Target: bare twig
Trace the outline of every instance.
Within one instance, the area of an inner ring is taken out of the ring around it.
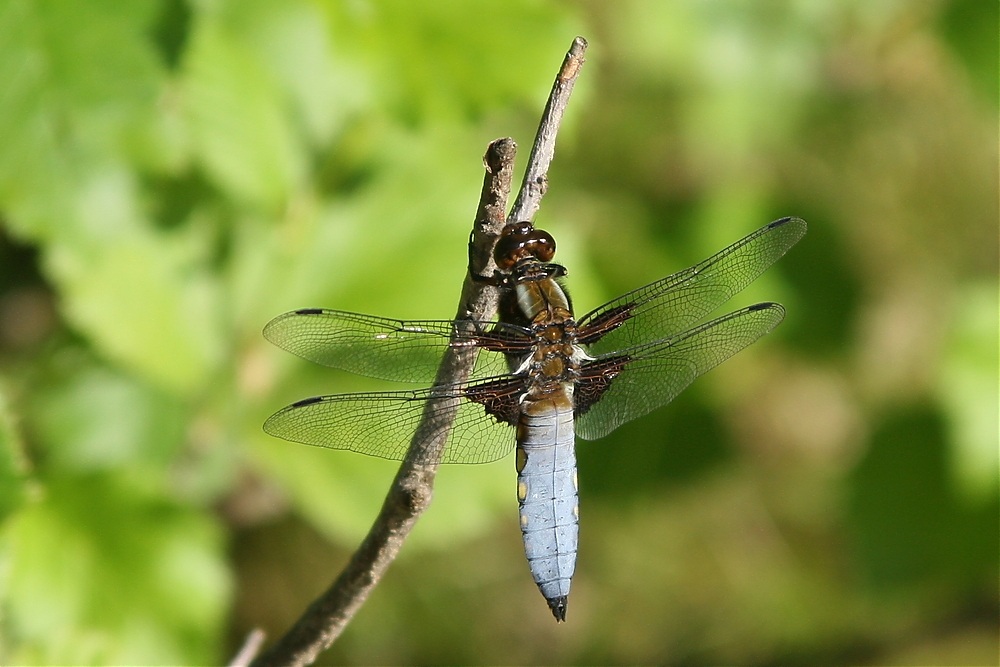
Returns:
[[[308,665],[338,637],[397,555],[406,537],[431,500],[434,480],[458,403],[454,399],[441,398],[429,403],[406,456],[371,529],[343,571],[326,592],[310,605],[296,624],[270,649],[253,661],[252,665]],[[488,276],[493,274],[492,248],[505,223],[504,213],[510,191],[516,143],[506,138],[491,142],[484,157],[486,174],[469,248],[469,272],[464,283],[457,319],[466,322],[491,320],[496,312],[496,288],[473,279],[473,275]],[[539,206],[560,120],[581,64],[586,41],[578,37],[574,41],[553,87],[532,151],[524,182],[509,220],[530,220]],[[446,351],[435,381],[435,386],[463,381],[473,369],[476,351],[468,348],[454,348]]]
[[[242,646],[237,654],[231,660],[228,667],[245,667],[250,664],[259,651],[266,637],[265,633],[259,628],[254,628],[246,637]]]
[[[541,199],[548,187],[547,172],[554,156],[556,137],[571,94],[585,60],[584,55],[588,45],[584,38],[578,36],[574,40],[565,58],[553,85],[540,122],[519,193],[507,221],[515,222],[523,220],[532,221],[540,206]]]

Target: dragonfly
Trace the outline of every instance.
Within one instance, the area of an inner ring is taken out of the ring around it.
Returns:
[[[761,302],[704,322],[717,307],[745,288],[804,236],[807,226],[801,218],[784,217],[761,228],[697,264],[622,295],[577,318],[564,283],[565,267],[552,262],[556,250],[553,236],[529,222],[510,223],[501,234],[492,253],[497,266],[493,276],[479,278],[499,289],[498,317],[496,321],[400,320],[319,308],[300,309],[276,317],[265,326],[263,335],[278,347],[313,362],[368,377],[403,382],[433,383],[442,355],[450,348],[478,350],[475,366],[465,381],[412,390],[337,394],[301,399],[270,416],[263,426],[268,434],[290,441],[402,461],[420,421],[446,409],[453,418],[441,456],[441,463],[477,464],[495,461],[515,452],[520,528],[530,572],[556,620],[564,622],[578,548],[579,507],[575,439],[595,440],[671,401],[695,379],[773,330],[786,314],[780,303]]]

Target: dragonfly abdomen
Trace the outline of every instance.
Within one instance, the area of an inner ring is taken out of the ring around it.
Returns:
[[[574,419],[572,401],[564,396],[533,401],[526,398],[519,421],[517,453],[517,491],[519,503],[520,524],[526,555],[532,575],[557,620],[565,620],[566,603],[575,566],[578,544],[578,490],[574,443]]]

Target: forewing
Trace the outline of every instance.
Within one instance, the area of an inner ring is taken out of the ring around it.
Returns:
[[[441,463],[486,463],[503,457],[513,449],[515,432],[511,426],[498,420],[486,412],[482,405],[467,398],[468,392],[479,385],[452,385],[445,387],[410,391],[343,394],[311,398],[294,403],[271,416],[264,424],[264,430],[269,434],[286,440],[333,449],[341,449],[386,459],[401,460],[405,456],[412,438],[426,410],[431,418],[445,415],[457,405]],[[512,393],[518,383],[509,382],[505,384]]]
[[[633,291],[609,302],[580,318],[579,326],[584,335],[589,326],[598,334],[595,341],[582,336],[582,342],[588,345],[591,354],[597,355],[662,339],[677,334],[704,317],[747,286],[794,245],[806,233],[806,224],[801,218],[781,218],[760,229],[696,265]]]
[[[325,309],[302,309],[278,316],[266,325],[263,332],[265,338],[282,349],[319,364],[374,378],[406,382],[430,382],[434,379],[444,351],[450,347],[509,348],[529,345],[524,330],[514,326],[492,322],[464,323],[471,331],[463,333],[455,322],[439,320],[420,320],[406,321]],[[485,350],[478,358],[472,378],[492,376],[508,371],[503,355]]]
[[[605,436],[623,424],[646,414],[670,402],[697,377],[721,363],[774,329],[784,317],[784,308],[777,303],[761,303],[726,315],[676,336],[599,357],[592,362],[594,368],[613,368],[619,371],[610,381],[597,401],[578,416],[576,429],[579,436],[585,439],[595,439]],[[588,385],[587,366],[583,366],[581,384]],[[600,377],[593,382],[600,386]]]

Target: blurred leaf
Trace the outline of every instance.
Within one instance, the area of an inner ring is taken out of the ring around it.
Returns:
[[[37,446],[43,449],[48,469],[87,474],[127,466],[135,476],[146,477],[145,484],[149,487],[163,483],[163,467],[176,457],[182,445],[187,411],[172,397],[101,366],[95,365],[77,355],[65,354],[57,357],[50,368],[59,370],[48,386],[40,389],[37,400],[29,408],[29,423]]]
[[[14,0],[0,4],[0,80],[5,81],[0,94],[0,135],[5,150],[0,151],[0,203],[13,227],[36,238],[61,225],[64,216],[72,210],[73,190],[93,159],[105,159],[123,153],[128,137],[145,131],[152,116],[161,73],[153,51],[143,35],[153,17],[156,5],[145,0],[121,4],[112,0],[83,3],[53,4]]]
[[[813,70],[818,66],[819,44],[815,34],[833,9],[817,3],[779,7],[765,3],[627,2],[618,4],[624,19],[613,22],[628,58],[642,63],[648,76],[666,78],[669,85],[682,87],[684,95],[678,102],[684,140],[695,143],[693,155],[702,160],[712,160],[715,172],[704,176],[725,182],[731,170],[744,169],[758,151],[775,148],[796,125],[794,121],[803,108],[798,101],[815,79]]]
[[[185,104],[194,140],[194,151],[209,175],[218,186],[236,199],[274,211],[287,202],[302,177],[304,165],[301,146],[287,116],[283,97],[272,75],[250,45],[217,21],[207,12],[196,17],[183,63]]]
[[[944,581],[961,582],[963,586],[976,581],[984,568],[996,566],[996,545],[995,500],[977,508],[969,508],[960,503],[947,473],[947,453],[944,423],[931,407],[917,406],[889,416],[873,436],[871,450],[852,475],[850,513],[862,567],[868,582],[876,591],[906,591],[912,596],[933,589]],[[994,516],[987,528],[982,521],[988,516]]]
[[[19,642],[4,658],[10,663],[119,664],[155,662],[182,664],[208,664],[219,660],[218,638],[229,593],[228,577],[222,563],[223,542],[214,521],[151,497],[136,496],[135,487],[110,474],[49,481],[44,500],[18,514],[3,538],[14,548],[9,589],[5,595],[6,625]]]
[[[99,350],[164,387],[178,391],[190,391],[199,385],[224,357],[224,344],[217,283],[202,262],[206,250],[197,229],[188,227],[172,235],[158,234],[134,225],[134,210],[123,210],[124,220],[108,221],[112,228],[85,239],[69,233],[66,243],[52,244],[47,260],[48,270],[60,286],[68,319],[91,337]],[[97,209],[107,213],[116,205],[131,209],[129,189],[111,176],[108,184],[95,184],[96,189],[107,187],[107,200]]]
[[[995,283],[970,288],[958,296],[957,314],[948,333],[951,338],[941,371],[942,376],[938,383],[942,404],[947,411],[953,449],[952,454],[960,490],[976,504],[995,496],[1000,490],[1000,450],[998,446],[997,426],[1000,421],[1000,388],[998,384],[996,370],[1000,365],[998,354],[997,310],[998,295]]]
[[[158,121],[155,105],[162,74],[145,32],[155,13],[155,4],[144,2],[129,3],[127,9],[114,2],[56,5],[10,2],[0,12],[0,67],[8,67],[0,112],[0,135],[9,139],[0,158],[0,201],[13,228],[45,245],[47,270],[60,289],[70,320],[91,336],[98,346],[171,387],[191,386],[220,353],[209,313],[190,316],[211,306],[211,295],[203,278],[189,270],[190,256],[176,244],[171,248],[142,232],[135,176],[127,166],[136,137],[151,132]],[[151,355],[150,343],[159,350]],[[189,287],[176,292],[177,284]]]
[[[467,129],[436,126],[420,134],[398,131],[386,132],[380,141],[375,159],[384,161],[370,181],[350,195],[326,201],[307,201],[280,226],[270,228],[250,222],[237,232],[238,258],[234,263],[237,313],[254,317],[246,322],[258,330],[270,318],[294,308],[316,306],[368,312],[402,318],[447,318],[456,311],[465,265],[468,222],[475,215],[475,196],[481,177],[479,156],[484,148]],[[420,276],[419,289],[414,289],[413,276]],[[455,151],[467,156],[460,160],[453,159]]]
[[[952,0],[944,4],[940,19],[942,32],[949,45],[962,60],[976,85],[983,99],[996,110],[1000,93],[998,86],[1000,79],[1000,69],[998,65],[997,53],[1000,42],[996,28],[1000,20],[997,3],[974,0]]]
[[[333,40],[325,20],[322,3],[305,0],[291,0],[277,4],[266,0],[240,0],[204,5],[203,15],[209,17],[213,25],[225,32],[227,37],[252,53],[256,63],[267,71],[275,88],[290,103],[286,113],[297,125],[301,124],[304,137],[314,144],[324,144],[330,141],[351,115],[365,112],[371,104],[371,79],[362,68],[357,55]]]
[[[557,63],[581,28],[569,12],[556,5],[525,0],[510,2],[492,0],[476,3],[448,0],[426,4],[392,0],[374,3],[324,2],[335,44],[352,53],[363,56],[370,66],[369,77],[393,106],[389,109],[398,120],[426,123],[465,123],[500,104],[510,104],[512,99],[536,104],[551,84],[552,63]]]
[[[23,503],[25,498],[25,486],[24,482],[26,462],[20,439],[15,429],[9,407],[4,386],[0,382],[0,526],[2,526],[7,517]],[[4,573],[3,556],[0,554],[0,591],[4,590]]]

